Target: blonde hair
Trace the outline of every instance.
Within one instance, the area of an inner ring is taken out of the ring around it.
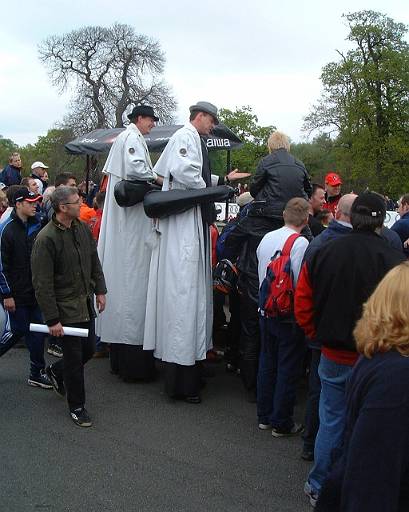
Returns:
[[[408,298],[409,280],[409,261],[400,264],[387,273],[363,307],[363,313],[354,330],[354,335],[358,352],[370,359],[376,352],[386,352],[393,349],[405,356],[409,356],[409,302]]]
[[[289,152],[290,151],[290,147],[289,138],[284,133],[277,131],[273,131],[270,135],[267,143],[270,154],[271,153],[276,150],[280,149],[284,149]]]
[[[302,226],[308,219],[309,213],[309,203],[305,199],[301,198],[291,198],[287,203],[283,212],[285,223],[298,227]]]

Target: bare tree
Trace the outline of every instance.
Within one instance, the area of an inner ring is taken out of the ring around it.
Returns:
[[[159,42],[141,34],[137,34],[132,26],[116,23],[110,27],[85,27],[60,36],[52,36],[43,41],[39,47],[40,60],[47,66],[52,83],[62,92],[68,89],[74,90],[68,113],[63,124],[73,129],[76,134],[98,128],[123,126],[123,120],[134,105],[145,102],[153,106],[162,122],[171,122],[176,108],[176,102],[169,87],[162,79],[165,61]]]

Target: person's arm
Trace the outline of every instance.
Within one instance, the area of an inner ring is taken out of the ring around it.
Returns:
[[[405,490],[400,486],[408,483],[402,480],[408,467],[409,441],[409,404],[401,407],[388,407],[384,405],[380,408],[362,409],[354,426],[345,456],[345,469],[341,493],[341,504],[340,509],[344,512],[361,512],[365,510],[373,512],[392,512],[400,510],[398,505],[400,493]],[[386,397],[379,397],[379,403],[385,403]]]
[[[15,312],[15,302],[13,296],[11,279],[10,278],[10,272],[13,260],[13,243],[12,239],[7,232],[7,226],[4,226],[0,239],[1,240],[0,247],[0,289],[2,300],[3,298],[4,309],[9,312]]]
[[[294,282],[294,286],[296,286],[298,281],[299,276],[305,252],[308,246],[308,240],[302,236],[297,238],[293,246],[290,254],[291,264],[291,268],[293,275]]]
[[[165,158],[166,165],[168,166],[172,177],[188,189],[196,189],[207,188],[202,176],[201,147],[197,145],[196,140],[184,132],[177,137],[169,151],[165,152],[161,158]]]
[[[264,167],[263,161],[262,159],[259,163],[255,174],[250,185],[250,193],[253,198],[256,198],[257,194],[262,190],[267,181],[267,173]]]
[[[143,181],[156,181],[157,175],[147,162],[145,149],[142,142],[137,135],[131,133],[127,138],[124,145],[124,160],[126,171],[126,179],[131,180],[135,179]]]
[[[311,198],[312,194],[312,186],[310,177],[306,169],[304,167],[304,190],[307,195],[308,198]]]
[[[37,238],[34,244],[31,258],[32,280],[37,301],[44,318],[45,323],[49,326],[54,326],[60,322],[60,317],[55,294],[54,280],[55,268],[55,260],[56,254],[55,247],[52,241],[45,237],[43,238]]]
[[[242,249],[244,243],[249,235],[248,224],[248,216],[241,219],[231,231],[225,241],[225,245],[226,249],[228,249],[230,257],[234,260],[238,257]]]
[[[294,304],[294,311],[296,320],[298,324],[303,330],[308,338],[315,339],[314,311],[312,286],[310,280],[307,263],[303,263],[297,283],[295,291]]]

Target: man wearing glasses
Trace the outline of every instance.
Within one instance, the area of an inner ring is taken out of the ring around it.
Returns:
[[[97,307],[100,313],[104,310],[106,289],[104,277],[98,256],[95,242],[88,227],[79,220],[80,208],[80,198],[77,190],[71,187],[64,186],[56,188],[50,198],[55,213],[52,219],[40,233],[35,242],[32,255],[32,263],[33,283],[37,300],[51,335],[62,339],[63,359],[47,367],[46,372],[56,392],[63,397],[66,393],[71,419],[80,427],[90,427],[92,422],[85,408],[84,365],[93,355],[95,348],[95,330],[94,323],[95,313],[93,305],[95,293]],[[63,325],[88,329],[89,337],[65,336]]]

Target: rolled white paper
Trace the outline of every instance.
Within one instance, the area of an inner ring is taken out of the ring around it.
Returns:
[[[88,329],[79,328],[75,327],[64,327],[63,325],[64,335],[71,336],[84,337],[88,337],[89,333]],[[47,325],[32,323],[30,323],[30,331],[32,332],[36,332],[45,333],[49,334],[49,329]]]

